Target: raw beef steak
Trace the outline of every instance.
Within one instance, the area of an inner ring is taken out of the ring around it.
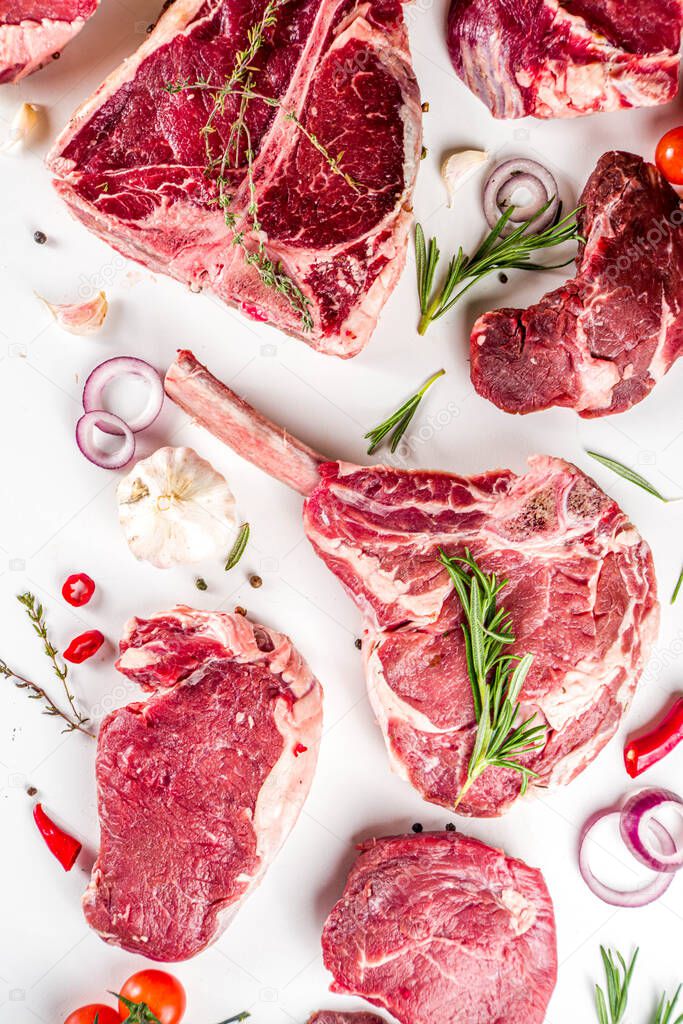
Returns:
[[[344,1012],[328,1010],[315,1012],[308,1020],[307,1024],[383,1024],[383,1019],[376,1014],[365,1012]]]
[[[634,107],[644,107],[669,102],[677,94],[683,5],[681,0],[492,0],[451,0],[448,28],[448,46],[453,66],[466,85],[488,106],[496,118],[516,118],[530,115],[540,118],[567,117]]]
[[[252,889],[258,884],[297,819],[312,780],[321,732],[321,688],[288,638],[238,615],[180,608],[145,619],[133,619],[127,627],[117,668],[152,696],[112,712],[103,722],[99,735],[96,767],[101,838],[100,852],[83,903],[88,923],[107,941],[156,961],[176,961],[190,958],[217,939]]]
[[[471,337],[471,377],[476,390],[499,407],[511,413],[531,413],[554,405],[572,407],[586,418],[622,412],[643,399],[683,352],[683,213],[677,195],[655,168],[634,154],[611,152],[602,157],[584,189],[578,221],[586,243],[579,246],[576,277],[526,310],[506,308],[487,313],[475,323]]]
[[[658,610],[652,553],[618,506],[584,473],[562,460],[536,455],[524,476],[500,469],[469,478],[431,471],[407,471],[386,466],[365,467],[327,461],[258,415],[185,351],[167,373],[166,391],[175,402],[235,450],[305,494],[304,524],[308,539],[357,604],[363,616],[363,650],[369,695],[395,770],[431,801],[451,808],[465,781],[475,733],[475,717],[460,625],[463,613],[448,574],[437,558],[441,546],[449,556],[469,548],[484,570],[510,580],[501,600],[510,613],[517,642],[511,650],[535,656],[521,695],[523,716],[535,713],[548,730],[544,748],[528,760],[539,787],[567,783],[590,763],[613,735],[630,701],[657,632]],[[502,813],[521,795],[519,772],[489,767],[457,807],[463,813],[488,817]]]
[[[419,93],[411,66],[401,2],[389,0],[176,0],[148,39],[77,112],[48,159],[59,191],[77,218],[120,251],[153,270],[170,274],[197,290],[206,289],[257,320],[266,321],[328,353],[346,357],[359,353],[371,335],[382,307],[403,269],[411,219],[410,204],[421,148]],[[241,53],[268,17],[261,46],[247,61],[250,71],[233,84],[246,59]],[[214,96],[225,82],[230,89],[216,104]]]
[[[96,11],[99,0],[0,0],[0,84],[18,81],[38,69],[62,49],[83,27],[85,23]]]
[[[556,930],[552,902],[541,873],[471,838],[452,833],[425,833],[380,839],[362,846],[360,855],[349,876],[344,893],[327,920],[322,937],[324,963],[334,976],[332,991],[362,996],[373,1004],[386,1008],[402,1024],[542,1024],[557,978]]]

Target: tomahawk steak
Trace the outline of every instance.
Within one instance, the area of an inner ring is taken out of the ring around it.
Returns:
[[[674,191],[654,167],[632,153],[610,152],[601,157],[580,198],[579,229],[585,240],[576,257],[577,276],[526,310],[504,308],[484,315],[475,323],[471,338],[471,378],[477,391],[507,412],[529,413],[555,405],[572,407],[586,418],[624,411],[643,399],[683,352],[683,210]]]
[[[106,717],[99,732],[96,767],[101,838],[100,852],[83,902],[88,923],[107,941],[156,961],[176,961],[190,958],[217,939],[252,889],[258,884],[297,819],[312,780],[321,732],[321,688],[288,638],[238,615],[181,608],[129,622],[122,642],[118,670],[151,694],[145,702],[129,704]]]
[[[364,844],[350,874],[343,895],[327,919],[322,938],[324,963],[334,976],[332,991],[362,996],[373,1004],[386,1008],[402,1024],[541,1024],[557,978],[556,930],[552,902],[541,873],[474,839],[447,832],[391,837]]]
[[[448,46],[453,66],[466,85],[488,106],[496,118],[516,118],[530,115],[540,118],[567,117],[634,107],[644,107],[669,102],[677,94],[683,12],[683,0],[451,0],[448,28]]]
[[[99,0],[0,0],[0,84],[19,81],[39,68],[56,55],[83,27],[85,23],[96,11]]]
[[[658,615],[654,569],[650,551],[620,508],[581,471],[562,460],[536,455],[523,476],[501,469],[470,478],[430,471],[407,471],[385,466],[365,467],[327,461],[252,410],[186,352],[182,352],[165,377],[167,394],[194,418],[242,455],[305,494],[304,526],[312,546],[353,597],[363,616],[363,651],[369,695],[395,770],[431,801],[451,808],[465,781],[475,733],[475,716],[461,633],[462,609],[438,554],[441,546],[449,556],[469,548],[483,569],[509,581],[502,601],[510,613],[517,641],[513,651],[535,657],[520,698],[525,719],[534,713],[547,728],[545,747],[528,761],[539,786],[567,783],[586,767],[612,737],[630,701],[657,631]],[[458,810],[483,817],[500,814],[520,796],[520,775],[509,769],[489,768],[468,791]]]
[[[236,0],[176,0],[138,52],[121,66],[79,110],[57,142],[49,160],[58,191],[83,223],[126,255],[157,271],[170,274],[196,290],[207,289],[255,319],[269,322],[326,353],[353,357],[366,344],[404,265],[411,216],[410,205],[421,145],[419,93],[411,65],[400,0]],[[262,42],[247,59],[242,52],[259,32]]]

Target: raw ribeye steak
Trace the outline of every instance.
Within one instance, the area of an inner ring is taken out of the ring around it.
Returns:
[[[388,1010],[402,1024],[542,1024],[557,978],[556,930],[552,902],[541,873],[470,837],[447,832],[383,838],[363,845],[341,898],[327,919],[322,938],[324,963],[334,976],[332,991],[357,995]]]
[[[683,0],[451,0],[448,28],[448,48],[454,68],[466,85],[488,106],[496,118],[516,118],[530,115],[540,118],[568,117],[634,107],[645,107],[668,102],[677,94],[683,14]]]
[[[677,196],[653,165],[630,153],[612,152],[602,156],[582,195],[578,223],[586,244],[581,243],[576,260],[577,276],[527,309],[504,308],[483,315],[474,325],[471,337],[471,378],[477,392],[510,413],[529,413],[555,406],[569,406],[586,418],[622,412],[643,399],[683,352],[683,212]]]
[[[166,391],[184,410],[238,452],[305,495],[304,526],[312,546],[345,587],[363,614],[363,649],[369,697],[386,741],[393,768],[430,801],[452,807],[465,782],[475,734],[475,716],[461,630],[462,611],[449,577],[439,559],[439,548],[458,556],[468,547],[484,570],[510,580],[501,599],[510,614],[517,641],[511,651],[535,658],[520,695],[524,719],[534,712],[547,729],[545,747],[527,761],[539,786],[567,783],[590,763],[613,735],[630,702],[657,631],[658,609],[652,553],[616,503],[579,469],[559,459],[536,455],[524,476],[501,469],[470,478],[433,471],[407,471],[386,466],[364,467],[325,460],[253,411],[185,351],[167,372]],[[467,793],[457,810],[468,815],[491,816],[504,812],[520,795],[520,774],[510,769],[489,768]]]
[[[132,619],[121,642],[120,671],[151,694],[145,702],[133,703],[110,714],[100,728],[96,766],[101,837],[100,850],[84,900],[85,918],[104,940],[155,961],[188,960],[218,938],[251,890],[258,884],[297,819],[312,780],[321,732],[321,688],[288,638],[239,616],[180,607],[147,619]]]
[[[366,344],[404,265],[411,215],[410,204],[421,148],[419,93],[411,66],[401,2],[389,0],[176,0],[148,39],[77,112],[48,159],[58,191],[85,225],[126,255],[159,272],[168,273],[196,290],[207,289],[256,320],[267,321],[322,351],[344,357],[355,355]],[[263,39],[246,58],[250,33]]]
[[[0,84],[16,82],[38,69],[57,54],[83,27],[85,23],[96,11],[100,0],[0,0]]]

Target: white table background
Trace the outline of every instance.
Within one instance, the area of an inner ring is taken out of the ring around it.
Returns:
[[[471,473],[504,465],[523,472],[527,456],[537,451],[562,456],[589,470],[626,509],[653,547],[664,606],[659,646],[621,735],[570,788],[531,798],[499,821],[459,821],[457,826],[542,868],[556,904],[561,976],[547,1016],[549,1024],[593,1022],[591,983],[598,973],[598,943],[643,948],[628,1023],[649,1024],[656,993],[683,980],[683,881],[677,878],[665,898],[645,910],[617,911],[592,897],[577,873],[577,830],[591,812],[619,798],[629,785],[621,761],[624,734],[649,718],[682,683],[683,603],[670,609],[669,597],[683,561],[683,506],[662,504],[593,464],[583,451],[591,446],[637,466],[666,493],[683,495],[681,369],[674,369],[646,402],[621,416],[588,423],[563,410],[513,420],[475,395],[468,378],[467,331],[476,313],[497,305],[526,304],[563,277],[514,274],[506,287],[493,278],[476,289],[470,300],[419,338],[413,255],[366,352],[348,363],[315,354],[304,345],[124,260],[73,220],[52,190],[41,159],[76,106],[141,41],[159,0],[103,0],[101,10],[58,61],[20,86],[0,89],[0,126],[3,130],[22,100],[42,105],[46,123],[27,148],[0,158],[0,473],[0,655],[19,671],[49,683],[48,666],[15,595],[30,588],[45,601],[52,633],[60,649],[81,628],[100,627],[108,638],[106,653],[72,672],[78,697],[93,714],[136,697],[113,668],[114,649],[125,620],[185,602],[208,608],[245,605],[253,617],[291,634],[325,688],[325,729],[318,773],[300,821],[267,877],[218,944],[176,970],[188,989],[191,1024],[210,1024],[248,1008],[256,1024],[303,1023],[311,1011],[324,1006],[360,1008],[360,1001],[329,996],[318,942],[324,918],[340,893],[357,838],[406,831],[414,821],[442,829],[449,813],[428,804],[389,771],[384,746],[365,697],[360,656],[354,646],[360,615],[303,538],[299,497],[262,475],[186,419],[169,401],[155,426],[140,438],[140,456],[164,443],[191,444],[229,478],[253,538],[239,569],[225,576],[219,563],[163,572],[133,560],[118,527],[114,494],[118,475],[97,469],[79,455],[73,437],[84,377],[101,360],[121,353],[142,356],[163,371],[179,346],[190,347],[213,371],[290,430],[329,455],[366,462],[363,435],[441,365],[449,372],[424,401],[415,429],[433,417],[446,425],[418,434],[410,464]],[[98,999],[146,961],[106,945],[85,925],[79,903],[97,842],[93,743],[77,735],[66,735],[8,682],[0,680],[0,1023],[60,1022],[71,1008]],[[479,179],[463,187],[455,210],[447,210],[438,168],[443,153],[464,146],[536,154],[557,170],[568,197],[574,199],[602,151],[629,148],[650,157],[660,133],[681,121],[680,106],[563,122],[497,123],[458,81],[449,64],[443,36],[444,4],[423,0],[408,12],[416,71],[430,109],[423,122],[428,156],[421,169],[414,207],[428,235],[437,232],[443,251],[477,242],[482,232]],[[111,311],[101,334],[83,340],[60,331],[34,293],[69,302],[102,287],[110,297]],[[50,811],[82,838],[89,852],[67,876],[47,852],[31,821],[30,784]],[[93,575],[97,597],[81,611],[68,609],[58,593],[67,574],[82,570]],[[683,747],[646,778],[682,791]],[[265,584],[256,592],[247,583],[248,572],[260,572]],[[205,594],[193,586],[199,572],[210,582]],[[33,243],[36,228],[48,233],[46,247]],[[623,873],[616,844],[611,869]]]

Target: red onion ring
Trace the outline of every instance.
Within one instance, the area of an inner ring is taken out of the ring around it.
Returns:
[[[506,236],[523,223],[533,219],[534,231],[541,231],[552,224],[557,215],[559,207],[559,198],[557,182],[549,170],[536,161],[520,158],[505,161],[496,167],[487,180],[484,189],[484,213],[490,228],[494,228],[501,216],[510,205],[510,199],[517,188],[524,188],[531,192],[532,200],[522,207],[516,208],[501,235]],[[550,203],[547,209],[539,215],[540,211],[546,203]]]
[[[158,417],[164,401],[164,393],[162,381],[156,370],[148,363],[136,357],[115,357],[102,363],[93,370],[86,381],[83,392],[83,405],[85,412],[89,413],[104,409],[103,396],[105,388],[114,380],[123,375],[132,375],[140,377],[150,386],[146,406],[127,424],[131,431],[137,433],[149,427]],[[113,430],[105,423],[100,428],[106,433],[118,434],[118,430]]]
[[[588,862],[588,839],[595,826],[604,819],[614,816],[621,818],[621,810],[606,810],[596,814],[586,823],[580,840],[579,867],[583,879],[591,892],[608,904],[623,908],[635,908],[647,905],[662,896],[673,880],[674,874],[660,872],[649,882],[639,889],[633,890],[621,890],[610,887],[597,878],[592,871]],[[664,849],[668,846],[671,851],[676,850],[676,845],[666,829],[658,822],[653,820],[651,825],[658,841]]]
[[[105,411],[99,410],[86,413],[80,418],[76,426],[76,438],[79,449],[86,458],[100,468],[109,469],[119,469],[125,467],[131,460],[135,453],[136,444],[134,435],[130,427],[119,417]],[[96,442],[95,433],[96,428],[109,434],[121,436],[121,443],[115,451],[110,453],[103,451]],[[105,431],[105,427],[111,428]]]
[[[648,867],[659,872],[670,873],[678,871],[683,865],[683,843],[679,846],[666,830],[673,845],[673,849],[669,854],[654,848],[647,835],[654,832],[653,826],[663,827],[655,816],[656,812],[665,805],[674,806],[679,813],[683,813],[683,800],[676,794],[667,790],[655,788],[647,788],[629,798],[621,811],[620,831],[623,841],[633,856]]]

